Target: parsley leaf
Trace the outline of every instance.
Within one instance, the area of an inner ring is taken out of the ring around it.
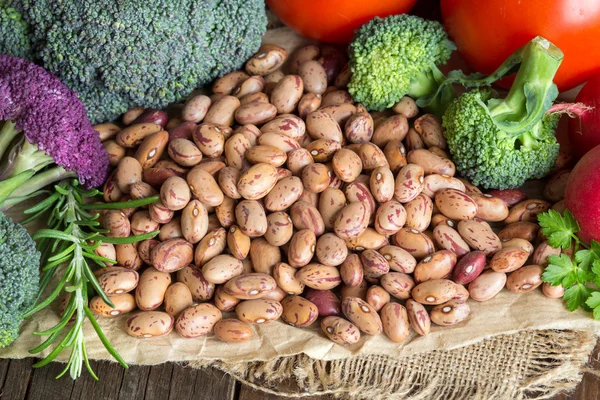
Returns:
[[[590,288],[581,283],[576,283],[578,284],[572,286],[565,290],[564,297],[563,295],[567,307],[570,311],[574,311],[581,306],[588,311],[590,308],[585,302],[594,290]]]
[[[593,309],[593,315],[594,319],[600,319],[600,291],[594,291],[591,295],[586,301],[586,305]]]
[[[600,245],[597,241],[592,240],[590,244],[590,249],[583,249],[579,251],[575,254],[575,259],[581,268],[587,271],[590,271],[593,264],[596,260],[600,259]]]
[[[600,259],[596,259],[593,263],[593,265],[591,269],[590,275],[593,280],[594,284],[599,287],[600,287]]]
[[[538,215],[538,220],[539,224],[542,228],[542,232],[548,239],[549,244],[553,247],[567,249],[572,245],[572,239],[575,238],[575,233],[580,230],[579,226],[577,222],[570,211],[566,210],[563,215],[554,210],[548,210],[550,211]]]
[[[562,284],[565,289],[570,287],[577,282],[578,278],[577,267],[567,255],[563,254],[559,256],[553,255],[548,258],[549,264],[542,276],[543,281],[555,286]]]

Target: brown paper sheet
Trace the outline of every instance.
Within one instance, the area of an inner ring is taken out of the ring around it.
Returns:
[[[221,342],[212,335],[193,339],[183,339],[174,332],[164,337],[148,339],[138,339],[128,336],[125,331],[125,322],[127,315],[112,319],[100,318],[99,323],[112,344],[129,364],[152,364],[203,359],[231,361],[265,361],[279,357],[303,353],[315,359],[330,360],[345,358],[355,355],[381,354],[398,358],[439,349],[451,349],[472,344],[490,336],[513,333],[523,330],[554,329],[567,329],[584,330],[596,334],[600,333],[600,322],[593,320],[590,314],[581,310],[571,313],[565,308],[561,300],[546,298],[539,290],[521,295],[504,290],[492,300],[482,303],[470,300],[471,314],[467,320],[453,327],[433,326],[430,334],[422,337],[414,333],[403,343],[395,344],[382,335],[375,337],[364,334],[357,344],[349,346],[341,346],[333,343],[324,337],[317,323],[310,329],[295,328],[278,321],[263,326],[255,325],[253,338],[245,343],[233,344]],[[20,338],[8,348],[0,350],[0,358],[21,358],[29,356],[28,350],[40,344],[44,339],[31,333],[49,328],[59,320],[54,310],[45,309],[24,324]],[[270,31],[265,37],[265,41],[283,46],[290,50],[307,41],[283,28]],[[84,328],[87,349],[91,359],[111,359],[88,322]],[[540,193],[541,182],[530,182],[526,188],[529,193]],[[64,360],[68,355],[66,351],[58,360]]]

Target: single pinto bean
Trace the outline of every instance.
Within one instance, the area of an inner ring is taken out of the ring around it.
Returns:
[[[452,300],[443,304],[433,307],[430,312],[431,321],[438,325],[447,326],[459,323],[465,320],[470,315],[470,308],[467,303],[454,300]]]
[[[437,190],[435,197],[435,203],[439,210],[447,217],[456,220],[469,220],[474,218],[477,213],[478,207],[476,202],[468,195],[456,189],[450,188]]]
[[[426,175],[435,174],[454,176],[455,172],[455,165],[451,160],[443,158],[425,149],[418,149],[412,150],[407,154],[407,162],[419,165],[423,168]]]
[[[476,278],[469,284],[468,288],[470,296],[473,300],[480,301],[486,301],[496,296],[502,289],[507,281],[506,273],[489,270],[483,273]]]
[[[520,238],[531,242],[535,239],[540,229],[539,225],[537,223],[525,221],[515,222],[508,225],[499,232],[498,235],[499,238],[504,241],[516,238]]]
[[[494,271],[508,273],[516,270],[522,267],[526,262],[529,257],[530,253],[526,250],[520,247],[504,247],[496,252],[488,264]]]
[[[445,279],[437,279],[423,282],[414,287],[411,293],[413,299],[418,302],[425,305],[436,305],[444,303],[452,299],[455,295],[457,290],[455,282]]]
[[[511,208],[508,215],[504,221],[506,225],[516,222],[527,221],[537,221],[537,217],[539,213],[545,212],[549,210],[551,206],[548,202],[541,200],[530,199],[532,200],[526,200],[516,205]]]
[[[409,128],[407,119],[401,115],[394,115],[386,119],[377,126],[373,134],[371,141],[380,148],[384,148],[391,140],[402,140],[406,137]]]
[[[264,76],[273,72],[280,68],[288,57],[288,52],[284,49],[278,46],[271,44],[264,44],[259,49],[246,63],[245,69],[248,74]]]
[[[479,222],[474,220],[468,221],[459,221],[458,227],[458,231],[463,239],[466,241],[471,248],[482,251],[487,255],[492,254],[501,249],[502,245],[500,239],[486,223]]]
[[[409,320],[410,324],[417,334],[422,335],[422,336],[428,334],[430,330],[431,320],[427,311],[423,305],[409,298],[406,303],[406,307]]]
[[[517,293],[525,293],[534,290],[542,284],[542,277],[543,269],[538,265],[529,265],[518,269],[509,275],[506,282],[506,287],[509,291]]]
[[[327,78],[325,70],[319,62],[315,60],[308,60],[299,65],[298,72],[304,83],[304,89],[306,92],[310,92],[318,94],[323,94],[327,87]]]
[[[486,264],[486,257],[484,253],[480,251],[475,251],[467,254],[458,261],[454,268],[452,273],[454,281],[459,284],[464,285],[469,283],[478,277],[484,269]]]
[[[310,288],[320,290],[327,290],[332,289],[341,283],[341,279],[339,271],[336,267],[321,265],[323,264],[311,263],[301,268],[296,274],[296,278]]]
[[[211,304],[205,303],[189,307],[182,312],[176,320],[175,327],[178,333],[185,338],[192,338],[206,335],[213,331],[213,327],[222,317],[221,311]]]
[[[291,113],[296,107],[302,96],[304,89],[304,85],[301,77],[297,75],[285,75],[276,85],[272,91],[270,98],[271,102],[277,109],[278,114]]]
[[[352,322],[362,331],[368,334],[377,335],[383,331],[383,327],[381,319],[374,308],[362,299],[355,297],[347,297],[342,302],[342,310],[345,316]]]
[[[173,272],[181,269],[192,262],[193,258],[193,248],[192,244],[183,239],[175,238],[163,242],[154,247],[151,252],[152,264],[158,270],[162,272]]]
[[[395,187],[394,198],[400,202],[405,203],[411,201],[419,195],[423,189],[424,179],[424,171],[421,166],[414,164],[408,164],[401,168],[396,178]]]
[[[360,330],[352,323],[340,317],[332,316],[328,316],[321,321],[321,329],[328,338],[335,343],[342,344],[352,344],[357,342],[360,338]]]
[[[421,232],[425,231],[430,225],[433,209],[433,203],[430,197],[420,193],[416,198],[406,203],[404,206],[406,213],[406,220],[405,227],[408,228],[414,229]]]
[[[167,289],[171,283],[171,277],[169,273],[159,271],[154,268],[150,267],[143,272],[140,277],[139,283],[136,289],[136,303],[141,310],[153,310],[159,307],[163,303]]]
[[[435,279],[442,279],[448,277],[452,272],[457,260],[456,254],[448,250],[441,250],[428,256],[418,263],[414,271],[414,278],[417,283]]]
[[[213,330],[216,337],[223,341],[228,342],[243,342],[249,340],[252,336],[253,332],[250,326],[236,319],[223,319],[219,321],[214,325]]]
[[[481,195],[473,195],[471,196],[477,205],[477,210],[476,217],[486,221],[495,222],[503,221],[509,214],[509,210],[507,204],[502,199],[486,194]]]
[[[315,304],[304,298],[296,295],[288,296],[281,301],[283,311],[281,316],[282,320],[290,325],[297,327],[308,327],[315,321],[319,315],[318,309]]]
[[[407,339],[410,333],[410,325],[407,311],[405,307],[397,303],[388,303],[382,308],[380,313],[384,332],[389,339],[396,343],[402,342]]]
[[[166,335],[172,331],[174,324],[174,318],[170,315],[164,312],[156,311],[144,311],[136,314],[127,319],[126,326],[127,333],[131,336],[141,338],[149,338],[162,336]]]
[[[235,309],[236,314],[240,321],[250,324],[262,324],[277,320],[281,316],[283,309],[280,302],[269,299],[254,299],[241,302]]]
[[[425,114],[414,121],[414,128],[421,136],[426,146],[430,147],[434,146],[443,149],[447,149],[447,144],[443,134],[441,121],[432,114]]]

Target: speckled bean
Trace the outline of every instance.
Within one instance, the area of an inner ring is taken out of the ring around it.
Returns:
[[[410,325],[406,308],[398,303],[388,303],[382,308],[380,313],[384,332],[389,339],[396,343],[400,343],[407,339],[410,333]]]
[[[221,311],[211,304],[203,303],[188,308],[183,311],[176,320],[175,327],[180,336],[187,338],[193,338],[206,335],[212,332],[214,326],[222,317]]]
[[[543,268],[538,265],[528,265],[520,268],[509,274],[506,283],[506,288],[510,291],[516,293],[526,293],[534,290],[542,284],[542,278]]]
[[[360,330],[352,323],[340,317],[334,316],[325,317],[321,322],[321,328],[323,332],[329,339],[335,343],[344,345],[345,344],[353,344],[360,340]]]
[[[492,254],[501,249],[502,245],[499,238],[487,224],[475,220],[465,221],[464,220],[459,222],[458,227],[458,231],[463,239],[466,241],[471,248],[482,251],[487,255]]]
[[[166,335],[172,331],[174,324],[174,318],[165,312],[155,311],[144,311],[135,314],[127,319],[126,326],[126,332],[131,336],[141,338],[149,338],[162,336]]]
[[[279,319],[283,311],[283,308],[280,302],[269,299],[254,299],[252,300],[242,301],[235,309],[236,314],[240,321],[250,324],[264,324]]]
[[[502,272],[498,272],[491,270],[489,270],[484,272],[476,278],[469,284],[468,288],[470,296],[472,299],[480,302],[489,300],[497,295],[505,285],[507,278],[506,274]]]
[[[448,279],[437,279],[423,282],[417,285],[412,289],[411,294],[413,299],[418,302],[425,305],[436,305],[444,303],[452,299],[456,294],[456,284]]]
[[[431,324],[431,320],[429,315],[427,311],[423,305],[411,299],[406,301],[406,308],[410,324],[413,329],[419,335],[423,336],[429,333]]]
[[[401,168],[397,176],[396,175],[394,198],[400,202],[405,203],[414,199],[418,195],[420,194],[423,189],[424,181],[424,171],[421,166],[414,164],[408,164]]]
[[[347,297],[342,302],[342,310],[345,316],[361,330],[361,331],[371,335],[379,335],[383,330],[382,321],[375,309],[365,301],[356,297]]]

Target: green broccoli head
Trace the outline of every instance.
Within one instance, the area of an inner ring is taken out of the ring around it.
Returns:
[[[545,177],[554,164],[559,152],[559,145],[556,140],[555,133],[559,118],[559,114],[548,112],[558,94],[553,78],[563,59],[563,52],[544,38],[537,37],[510,56],[490,77],[501,77],[519,65],[518,72],[508,94],[503,98],[499,98],[490,90],[476,90],[465,93],[454,101],[443,116],[443,124],[450,152],[460,174],[471,180],[473,184],[488,188],[506,189],[520,186],[528,179]]]
[[[347,88],[356,101],[364,104],[368,109],[380,111],[391,106],[405,95],[417,98],[435,91],[444,77],[437,67],[446,63],[455,47],[448,38],[442,26],[439,22],[425,20],[418,17],[403,14],[384,18],[375,18],[360,28],[356,33],[349,47],[351,79]]]
[[[40,266],[40,254],[36,249],[35,243],[24,227],[14,222],[4,214],[0,212],[0,348],[8,345],[18,337],[20,324],[22,320],[21,316],[36,300],[39,288]]]
[[[513,136],[501,131],[495,123],[487,108],[486,102],[493,96],[490,90],[475,90],[464,94],[451,104],[443,118],[443,124],[446,131],[447,142],[458,172],[477,186],[502,189],[520,187],[527,179],[544,177],[551,169],[558,155],[559,146],[554,135],[559,118],[559,114],[550,114],[544,117],[532,130]]]
[[[29,60],[33,59],[33,55],[29,37],[29,28],[19,11],[14,8],[7,2],[0,0],[0,54],[8,54]]]
[[[182,100],[193,90],[234,69],[241,67],[247,58],[257,50],[266,27],[265,3],[260,0],[187,0],[175,1],[153,0],[131,0],[127,1],[99,0],[66,1],[58,0],[26,0],[26,17],[32,28],[34,51],[41,59],[45,67],[78,93],[88,109],[88,114],[93,123],[113,119],[130,107],[139,105],[160,108],[170,103]]]

